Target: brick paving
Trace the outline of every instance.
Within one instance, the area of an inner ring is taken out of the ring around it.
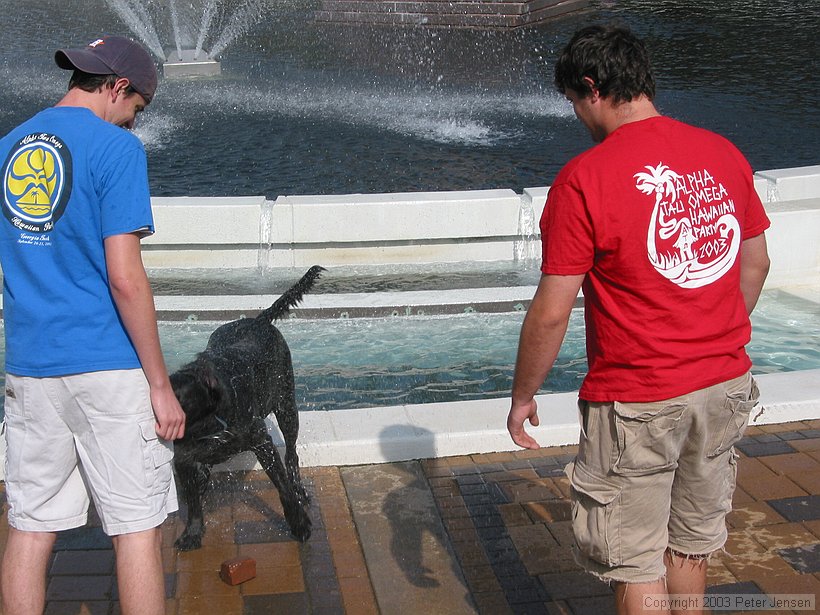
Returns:
[[[313,537],[304,545],[293,540],[285,526],[277,493],[261,472],[216,473],[205,502],[207,529],[201,550],[178,554],[171,545],[184,527],[181,514],[162,525],[168,615],[209,615],[455,613],[510,614],[562,613],[603,615],[614,612],[611,588],[579,570],[570,553],[572,538],[568,484],[562,468],[575,455],[575,447],[557,447],[539,450],[464,456],[350,468],[304,468],[303,475],[312,499]],[[739,474],[726,551],[713,558],[709,573],[709,593],[776,594],[820,594],[820,420],[750,428],[738,446]],[[93,520],[85,527],[60,534],[49,571],[47,615],[118,615],[112,544]],[[234,587],[218,578],[222,561],[241,555],[256,559],[257,577]],[[8,530],[5,514],[0,521],[0,542],[5,543]]]

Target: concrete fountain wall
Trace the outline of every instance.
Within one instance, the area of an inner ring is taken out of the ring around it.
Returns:
[[[262,257],[266,266],[304,268],[316,263],[324,265],[389,264],[511,260],[528,233],[537,242],[539,221],[549,187],[525,188],[520,195],[511,189],[465,191],[313,196],[280,196],[272,202],[260,196],[236,197],[158,197],[153,199],[156,233],[143,241],[143,259],[147,267],[206,267],[234,268],[258,266]],[[809,283],[817,277],[820,262],[815,233],[820,212],[820,165],[758,172],[754,183],[774,223],[769,235],[773,266],[768,282],[769,287]]]
[[[540,218],[549,187],[533,187],[518,193],[510,189],[459,192],[317,196],[282,196],[271,202],[263,197],[219,198],[154,198],[156,234],[144,241],[143,260],[150,268],[230,268],[267,266],[304,268],[315,263],[330,267],[337,265],[513,260],[515,254],[537,253],[538,235],[525,242],[522,233],[538,233],[531,225]],[[303,466],[346,465],[511,450],[515,449],[505,429],[508,398],[485,400],[300,413],[299,453]],[[767,236],[772,266],[765,288],[782,290],[820,304],[820,165],[758,172],[754,182],[773,222]],[[820,417],[820,369],[758,376],[763,410],[753,417],[753,424],[779,423]],[[578,436],[576,392],[538,396],[541,425],[530,430],[543,446],[575,444]],[[516,302],[533,296],[534,286],[511,289],[479,289],[467,291],[436,291],[422,294],[396,293],[382,299],[394,305],[415,305],[432,301],[458,301],[458,293],[468,293],[470,302],[481,301],[482,293]],[[377,304],[379,292],[354,295],[308,295],[300,308],[305,312],[315,309]],[[269,304],[273,297],[195,297],[198,304],[225,309],[225,302],[243,302],[242,310],[256,310]],[[190,297],[156,297],[159,312],[189,311]],[[217,470],[256,467],[253,457],[241,456]],[[269,432],[281,444],[278,428],[269,420]],[[6,451],[0,438],[0,462]]]
[[[510,189],[457,192],[313,196],[279,196],[274,202],[261,197],[223,198],[154,198],[156,235],[144,241],[144,261],[148,267],[255,267],[260,264],[301,269],[316,263],[329,267],[336,265],[426,263],[470,261],[508,261],[529,249],[521,234],[533,233],[537,255],[537,225],[549,187],[532,187],[517,193]],[[509,450],[514,448],[504,428],[509,400],[503,399],[301,413],[300,454],[303,465],[342,465]],[[781,288],[820,304],[820,165],[758,172],[754,184],[773,222],[767,234],[772,265],[766,289]],[[820,369],[759,376],[764,411],[753,418],[755,425],[820,417]],[[576,392],[539,396],[542,425],[531,431],[543,446],[577,443]],[[357,297],[307,296],[302,305],[307,310],[334,301],[374,303],[373,295]],[[175,309],[180,298],[157,297],[159,309]],[[239,458],[228,467],[253,467],[252,458]],[[225,301],[224,297],[199,297],[200,303]],[[390,297],[390,301],[405,305],[416,299]],[[531,299],[534,287],[514,289]],[[484,289],[473,292],[503,293],[511,289]],[[261,308],[270,298],[260,297],[254,299]],[[444,292],[434,293],[440,301],[449,300]],[[279,438],[277,428],[270,422],[270,431]]]

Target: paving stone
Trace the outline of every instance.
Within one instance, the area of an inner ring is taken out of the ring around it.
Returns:
[[[113,549],[113,544],[110,537],[105,534],[101,527],[95,527],[86,526],[59,532],[53,549],[54,551],[67,550],[76,550]]]
[[[85,600],[83,601],[53,601],[48,603],[44,611],[44,615],[63,615],[79,613],[83,615],[109,615],[113,607],[113,603],[109,601],[95,601]]]
[[[785,594],[814,594],[816,598],[820,596],[820,581],[815,574],[800,574],[799,575],[779,576],[763,577],[757,581],[763,592],[770,595]]]
[[[539,578],[550,600],[563,600],[569,598],[575,598],[595,596],[611,596],[613,592],[608,584],[585,572],[566,572],[554,574],[542,574]]]
[[[540,478],[552,478],[559,477],[564,475],[564,467],[540,467],[535,470]]]
[[[533,522],[523,505],[515,503],[513,504],[502,504],[498,506],[498,511],[502,518],[505,525],[509,527],[529,524]]]
[[[710,560],[707,572],[707,585],[710,586],[736,583],[737,580],[720,559],[714,557]]]
[[[754,502],[735,507],[726,517],[727,525],[731,528],[744,528],[752,526],[774,524],[783,522],[784,518],[765,502]]]
[[[765,576],[770,576],[794,574],[794,570],[776,553],[763,553],[743,554],[739,553],[734,556],[723,560],[724,564],[739,581],[750,581]]]
[[[595,597],[572,598],[566,601],[574,615],[614,615],[616,611],[614,598],[605,596],[593,596]]]
[[[308,615],[311,613],[307,597],[304,593],[295,593],[293,594],[277,594],[246,596],[243,597],[243,615],[269,615],[272,613],[288,613],[288,615]]]
[[[518,481],[503,484],[502,488],[508,497],[508,501],[521,503],[561,498],[561,494],[556,488],[552,480],[548,479],[540,479],[536,481]]]
[[[785,498],[772,500],[768,500],[768,504],[789,521],[798,521],[815,520],[820,519],[820,495],[805,495],[801,496]]]
[[[531,469],[532,467],[529,460],[524,460],[517,459],[505,462],[502,465],[503,469],[508,471],[526,469]]]
[[[537,502],[528,502],[524,504],[524,508],[533,521],[538,522],[550,523],[560,521],[571,520],[572,510],[571,503],[565,500],[548,500]]]
[[[344,468],[341,472],[379,608],[386,613],[425,611],[432,603],[447,613],[473,613],[474,609],[452,545],[444,527],[426,478],[418,461]]]
[[[571,547],[575,541],[571,521],[561,521],[563,522],[548,523],[547,528],[561,547]]]
[[[47,586],[46,595],[46,601],[104,601],[111,600],[114,595],[114,578],[109,575],[64,575],[50,578]]]
[[[572,615],[572,611],[567,603],[563,601],[558,601],[554,602],[546,602],[547,613],[550,615]]]
[[[807,520],[803,522],[803,525],[815,536],[820,540],[820,518],[815,520]]]
[[[813,438],[794,441],[790,444],[797,450],[808,453],[820,451],[820,438]]]
[[[808,543],[815,543],[815,538],[811,532],[800,523],[791,522],[793,523],[786,523],[748,528],[747,531],[752,537],[768,551],[787,548]]]
[[[706,594],[761,594],[763,593],[758,585],[751,581],[744,581],[730,584],[718,585],[707,588]]]
[[[761,462],[778,474],[785,475],[792,475],[804,473],[820,473],[820,465],[817,461],[805,454],[797,452],[797,453],[777,455],[762,458]]]
[[[291,534],[290,529],[285,520],[280,518],[280,519],[261,521],[239,521],[235,523],[235,528],[233,542],[238,545],[250,543],[284,542],[294,540]]]
[[[509,538],[509,533],[506,525],[494,525],[492,526],[476,528],[476,536],[486,544],[492,541]],[[525,528],[530,526],[524,526]]]
[[[798,432],[794,431],[779,433],[778,435],[781,439],[785,441],[789,441],[805,439],[806,436]]]
[[[748,504],[756,502],[756,499],[750,495],[743,489],[738,485],[735,489],[732,499],[732,503],[733,507],[741,505]]]
[[[255,577],[241,584],[241,591],[243,595],[277,594],[284,593],[299,593],[307,591],[301,566],[291,566],[293,567],[263,568],[258,568]]]
[[[487,592],[474,595],[477,610],[480,615],[512,615],[513,611],[509,604],[503,591]]]
[[[777,442],[781,440],[781,439],[778,435],[774,434],[765,433],[761,433],[750,438],[755,441],[760,443],[771,442]]]
[[[62,551],[55,553],[50,569],[50,574],[55,576],[64,575],[109,575],[114,573],[114,550],[101,550],[77,551]]]
[[[743,459],[738,472],[738,483],[742,488],[746,492],[756,500],[768,500],[801,496],[805,495],[805,491],[799,487],[786,477],[778,475],[756,458]]]
[[[761,554],[765,553],[766,549],[752,537],[752,535],[745,531],[733,532],[730,533],[724,546],[725,553],[731,558],[737,556],[749,556],[756,553]]]
[[[801,573],[813,573],[820,572],[820,542],[815,544],[805,545],[781,549],[777,550],[781,557],[797,571]]]
[[[734,446],[744,453],[748,457],[759,457],[771,455],[776,455],[786,453],[793,453],[795,450],[790,443],[777,438],[772,441],[768,442],[746,441],[742,440]]]

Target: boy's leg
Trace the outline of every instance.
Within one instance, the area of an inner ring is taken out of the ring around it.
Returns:
[[[38,615],[42,614],[45,604],[46,578],[47,568],[56,536],[55,532],[39,532],[21,531],[10,526],[0,575],[2,586],[2,608],[4,613],[24,615],[34,614]]]
[[[112,537],[116,558],[116,564],[120,604],[123,615],[162,615],[165,611],[165,587],[161,554],[161,536],[159,527],[148,530]]]

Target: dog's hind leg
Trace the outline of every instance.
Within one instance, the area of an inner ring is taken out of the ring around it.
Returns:
[[[287,369],[280,376],[280,380],[273,390],[272,397],[270,401],[269,412],[275,416],[278,426],[282,434],[285,446],[285,454],[284,463],[289,480],[298,496],[304,501],[306,506],[309,502],[309,497],[302,483],[299,468],[299,461],[296,446],[299,430],[299,416],[295,398],[295,383],[292,369]]]
[[[185,529],[175,543],[176,548],[181,551],[189,551],[201,548],[203,534],[205,530],[202,506],[202,497],[207,486],[210,473],[210,466],[198,463],[178,463],[175,468],[179,479],[182,499],[187,505],[187,521]]]
[[[263,426],[264,436],[260,437],[251,447],[260,464],[274,485],[278,489],[286,520],[294,536],[303,543],[310,537],[312,523],[307,513],[308,503],[290,479],[278,451]]]

